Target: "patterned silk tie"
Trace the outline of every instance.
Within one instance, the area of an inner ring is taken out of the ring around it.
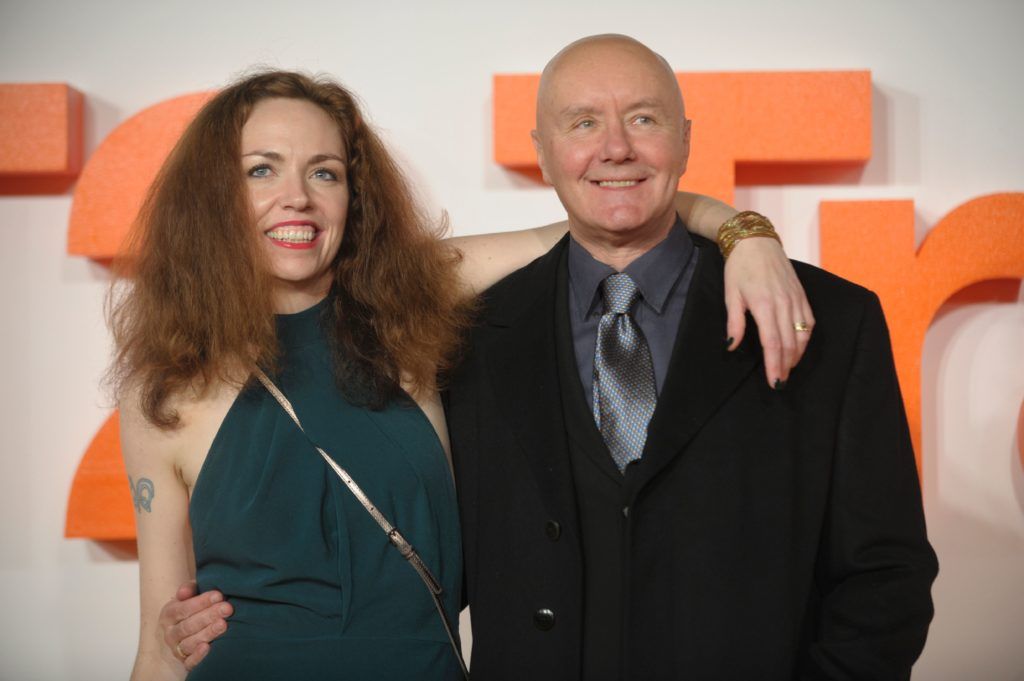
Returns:
[[[593,397],[595,420],[605,442],[620,472],[624,472],[627,465],[641,457],[646,439],[648,423],[654,411],[657,399],[650,351],[642,332],[629,313],[633,304],[641,296],[637,286],[627,274],[617,273],[607,277],[601,284],[605,308],[599,324],[594,366]]]

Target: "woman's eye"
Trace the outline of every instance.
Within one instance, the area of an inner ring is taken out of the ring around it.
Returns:
[[[317,168],[313,173],[313,177],[322,180],[336,181],[338,178],[337,174],[333,171],[326,168]]]
[[[271,170],[269,166],[265,164],[259,164],[249,169],[247,175],[251,177],[266,177],[270,175]]]

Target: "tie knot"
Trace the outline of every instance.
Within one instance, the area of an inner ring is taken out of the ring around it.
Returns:
[[[605,278],[601,285],[605,306],[604,314],[627,314],[641,293],[634,281],[626,273],[616,273]]]

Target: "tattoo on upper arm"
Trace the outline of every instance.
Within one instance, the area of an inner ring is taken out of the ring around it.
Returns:
[[[137,513],[142,511],[151,512],[151,504],[152,500],[155,496],[155,490],[153,482],[147,478],[141,478],[135,483],[129,475],[129,482],[134,506]]]

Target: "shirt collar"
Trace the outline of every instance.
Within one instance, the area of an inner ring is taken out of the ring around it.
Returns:
[[[693,254],[694,245],[682,222],[678,217],[665,239],[628,265],[624,271],[631,277],[641,291],[645,303],[660,315],[664,309],[670,294]],[[570,237],[568,260],[568,267],[572,293],[576,299],[576,308],[583,319],[603,311],[599,289],[601,282],[616,270],[594,258],[574,238]]]

